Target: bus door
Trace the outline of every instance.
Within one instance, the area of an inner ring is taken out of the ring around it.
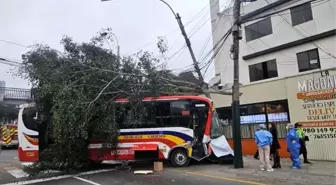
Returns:
[[[192,125],[194,132],[194,139],[195,139],[193,147],[192,157],[197,160],[199,161],[207,157],[208,153],[207,149],[206,144],[203,143],[204,132],[207,120],[209,106],[204,102],[196,101],[192,101],[191,106],[191,117]]]

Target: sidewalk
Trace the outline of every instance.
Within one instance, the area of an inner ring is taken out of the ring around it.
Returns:
[[[288,159],[282,159],[281,161],[282,169],[276,169],[272,172],[261,171],[259,165],[258,160],[253,159],[252,155],[244,158],[244,169],[234,169],[232,165],[194,165],[187,168],[181,169],[187,173],[196,173],[214,176],[217,176],[225,178],[230,178],[258,182],[262,184],[281,185],[316,185],[320,184],[327,185],[336,185],[336,162],[332,162],[312,161],[312,165],[306,164],[302,164],[302,169],[298,170],[290,169],[291,161]]]

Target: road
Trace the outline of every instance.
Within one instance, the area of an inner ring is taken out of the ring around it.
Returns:
[[[18,159],[17,158],[17,150],[15,149],[2,149],[0,153],[0,163],[4,163],[8,164],[9,163],[17,163]]]
[[[54,180],[46,179],[36,179],[25,182],[21,182],[20,184],[46,185],[61,185],[65,184],[80,185],[130,185],[168,185],[172,184],[177,185],[187,185],[191,184],[196,185],[201,185],[205,184],[210,185],[248,185],[246,184],[263,185],[260,183],[254,183],[249,181],[220,177],[222,176],[215,176],[205,175],[201,173],[192,172],[193,168],[194,167],[184,168],[182,172],[181,169],[173,168],[165,165],[165,168],[163,172],[158,172],[148,175],[135,175],[133,170],[146,169],[152,169],[152,163],[146,164],[139,163],[141,164],[132,165],[132,169],[130,172],[117,170],[113,169],[106,172],[100,172],[88,175],[86,174],[88,173],[75,176],[70,175],[64,176],[57,176]],[[19,179],[12,174],[7,170],[15,168],[19,170],[20,166],[17,160],[17,150],[3,150],[0,154],[0,184],[14,185],[17,184],[13,182],[25,180],[23,179]],[[114,168],[110,166],[109,168]]]
[[[262,185],[259,183],[255,183],[247,181],[241,181],[234,179],[228,179],[219,177],[211,176],[204,176],[201,174],[192,174],[174,170],[175,169],[166,169],[164,172],[156,173],[149,175],[136,175],[132,172],[122,171],[112,171],[96,174],[90,175],[86,175],[75,177],[70,177],[62,179],[45,182],[36,183],[33,185],[61,185],[65,184],[80,185],[122,185],[172,185],[170,184],[179,185],[190,185],[188,184],[197,185],[205,185],[203,184],[212,185],[245,185],[249,184]]]

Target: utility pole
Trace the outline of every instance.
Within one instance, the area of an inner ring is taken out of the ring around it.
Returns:
[[[240,103],[239,80],[239,41],[242,37],[240,27],[241,18],[240,13],[240,8],[241,0],[235,0],[233,8],[234,16],[234,24],[232,29],[233,43],[231,50],[231,51],[233,55],[234,69],[233,83],[232,106],[232,118],[233,122],[232,129],[233,134],[234,154],[234,168],[243,168],[242,146],[241,142],[240,119]]]
[[[181,30],[183,37],[184,35],[185,41],[186,43],[193,61],[193,64],[196,72],[199,78],[199,82],[202,89],[206,96],[206,97],[210,98],[210,94],[208,85],[204,82],[204,79],[198,64],[195,56],[191,47],[191,44],[189,39],[185,31],[180,15],[174,11],[172,7],[164,0],[158,0],[168,6],[168,7],[174,15],[174,16],[178,23],[179,27]],[[103,2],[110,1],[112,0],[101,0]]]
[[[210,94],[208,89],[209,89],[207,84],[204,82],[204,78],[203,77],[197,61],[192,48],[191,45],[190,41],[185,31],[183,23],[182,23],[180,15],[177,13],[175,16],[176,19],[181,30],[181,32],[185,39],[186,44],[189,50],[191,57],[193,61],[193,63],[195,70],[198,75],[200,83],[201,88],[207,90],[203,93],[205,93],[206,97],[210,98]]]

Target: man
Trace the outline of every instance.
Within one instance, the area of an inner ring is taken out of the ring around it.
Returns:
[[[260,167],[262,171],[266,170],[269,172],[273,171],[270,161],[270,147],[272,143],[273,140],[272,135],[269,131],[266,130],[266,126],[264,124],[260,124],[259,126],[259,130],[255,132],[255,141],[258,147],[260,164]]]
[[[297,134],[298,134],[301,147],[300,151],[300,155],[303,154],[304,159],[304,163],[309,164],[310,164],[312,163],[308,161],[307,156],[307,152],[305,140],[305,136],[304,132],[302,128],[302,124],[298,123],[295,123],[295,126]]]
[[[301,149],[300,144],[299,137],[298,135],[295,127],[294,124],[288,124],[287,127],[288,130],[286,140],[287,145],[288,149],[287,149],[290,153],[290,157],[292,161],[292,168],[295,169],[300,169],[301,167],[301,162],[299,157],[300,147]]]

